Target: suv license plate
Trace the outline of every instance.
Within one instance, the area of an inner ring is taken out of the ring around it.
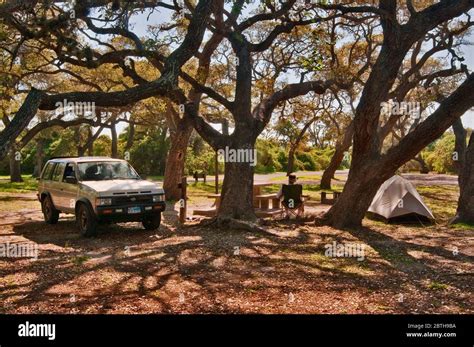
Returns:
[[[139,207],[129,207],[128,210],[128,214],[136,214],[141,213],[141,208]]]

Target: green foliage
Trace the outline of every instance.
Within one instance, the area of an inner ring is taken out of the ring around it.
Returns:
[[[422,152],[422,156],[425,161],[429,167],[430,171],[433,171],[437,173],[454,173],[455,171],[453,158],[453,154],[455,146],[455,136],[451,133],[445,134],[439,139],[429,146]]]
[[[138,134],[130,151],[130,163],[139,173],[149,175],[163,175],[164,173],[167,153],[169,148],[169,139],[166,137],[167,129],[158,127],[152,127],[147,129],[140,134]],[[119,145],[122,149],[127,141],[127,136],[121,136],[119,139]]]
[[[93,151],[93,155],[96,156],[110,156],[111,154],[111,147],[112,141],[110,137],[106,135],[100,135],[96,140],[94,143]]]
[[[188,146],[188,151],[186,156],[185,169],[185,173],[192,173],[196,171],[200,172],[204,172],[209,175],[215,174],[215,151],[211,147],[206,144],[203,149],[201,153],[197,153],[193,151]],[[224,169],[223,163],[219,163],[219,171],[222,173]]]
[[[268,173],[280,171],[284,170],[286,166],[282,166],[280,157],[285,156],[285,154],[281,147],[275,142],[269,140],[257,139],[256,147],[257,151],[257,164],[255,168],[255,173]],[[286,155],[286,161],[288,160]]]
[[[74,132],[73,128],[69,128],[60,132],[56,132],[53,136],[53,141],[50,145],[48,149],[48,156],[53,157],[57,156],[61,156],[76,155],[77,153],[76,142],[74,136]]]
[[[328,166],[334,152],[334,150],[330,148],[318,149],[317,147],[312,149],[307,149],[305,152],[299,151],[296,152],[295,161],[295,167],[294,171],[302,170],[311,171],[319,171],[324,170]],[[342,168],[346,168],[345,165],[347,163],[343,163]]]

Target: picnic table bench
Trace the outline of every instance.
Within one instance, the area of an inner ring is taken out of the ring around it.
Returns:
[[[334,204],[341,194],[341,192],[333,191],[321,191],[321,204],[326,204],[330,205]],[[332,198],[328,198],[327,195],[332,195]]]
[[[206,173],[202,172],[200,173],[196,171],[195,171],[193,175],[194,180],[195,178],[195,183],[197,183],[200,178],[202,178],[205,184],[206,182]]]

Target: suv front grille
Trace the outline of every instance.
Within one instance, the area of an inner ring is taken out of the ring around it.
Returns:
[[[113,197],[113,205],[123,205],[137,203],[152,203],[153,201],[152,195],[132,195],[130,196],[117,196]]]

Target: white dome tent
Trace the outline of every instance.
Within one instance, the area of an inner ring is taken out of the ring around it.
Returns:
[[[393,218],[416,214],[416,215],[425,217],[433,221],[435,219],[431,211],[425,203],[413,185],[407,180],[397,175],[395,175],[383,183],[374,198],[368,210],[368,211],[381,216],[388,220]]]

